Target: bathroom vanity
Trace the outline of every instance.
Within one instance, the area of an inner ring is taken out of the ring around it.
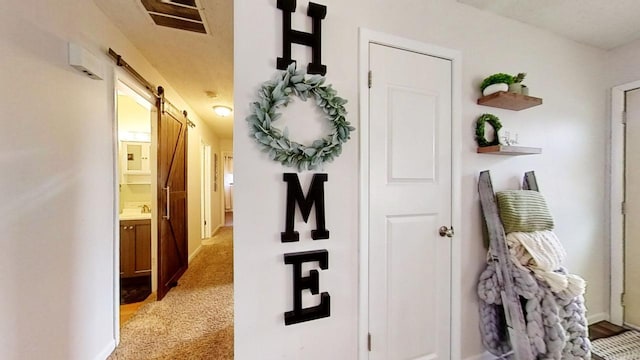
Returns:
[[[120,220],[120,274],[121,278],[126,278],[151,275],[151,219],[142,219],[140,220]]]

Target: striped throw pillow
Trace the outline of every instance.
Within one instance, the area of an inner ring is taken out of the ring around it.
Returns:
[[[497,199],[501,219],[506,233],[517,232],[528,232],[550,230],[554,229],[554,222],[543,196],[538,191],[524,190],[509,190],[496,193]]]

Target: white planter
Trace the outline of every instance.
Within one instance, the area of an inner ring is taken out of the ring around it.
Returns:
[[[522,84],[520,83],[514,83],[509,85],[509,92],[515,93],[518,94],[522,94]]]
[[[483,91],[483,96],[485,96],[501,91],[507,91],[509,90],[509,86],[507,84],[503,83],[499,83],[497,84],[493,84],[486,87]]]

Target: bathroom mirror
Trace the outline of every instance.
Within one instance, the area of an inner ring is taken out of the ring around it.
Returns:
[[[130,143],[126,145],[126,154],[127,158],[126,165],[127,163],[126,169],[129,171],[142,171],[142,145],[138,144],[132,144]]]

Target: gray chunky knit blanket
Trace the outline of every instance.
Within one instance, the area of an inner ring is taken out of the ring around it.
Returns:
[[[548,285],[538,279],[530,272],[515,266],[510,263],[502,266],[510,266],[510,271],[514,276],[514,284],[516,293],[522,298],[527,326],[527,332],[535,359],[551,359],[558,360],[591,359],[589,338],[583,295],[577,296],[571,295],[566,291],[556,293],[552,292]],[[508,339],[508,334],[496,271],[496,262],[489,262],[487,267],[481,275],[478,286],[478,294],[480,298],[480,317],[482,341],[486,349],[494,355],[506,359],[511,359],[510,354],[511,349]],[[566,275],[566,270],[562,268],[558,270]]]

